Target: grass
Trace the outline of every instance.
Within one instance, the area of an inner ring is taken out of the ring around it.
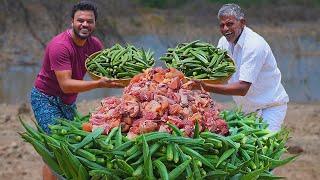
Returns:
[[[271,4],[278,5],[297,5],[304,6],[306,5],[310,7],[316,6],[320,6],[320,0],[289,0],[291,1],[285,0],[205,0],[210,3],[217,4],[235,3],[240,5],[241,6],[246,7],[255,6],[259,6]],[[179,7],[193,2],[194,1],[188,0],[135,0],[135,2],[145,7],[162,9],[171,8],[177,8]]]

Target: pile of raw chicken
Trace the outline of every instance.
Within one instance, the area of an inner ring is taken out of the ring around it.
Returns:
[[[172,132],[172,129],[167,125],[170,123],[181,129],[185,136],[192,137],[196,122],[198,122],[200,131],[208,130],[226,136],[229,132],[226,122],[219,117],[219,111],[214,102],[211,98],[209,93],[202,90],[192,90],[191,81],[187,81],[183,73],[173,68],[165,69],[158,67],[156,68],[148,69],[132,78],[129,85],[125,88],[122,97],[107,97],[101,101],[101,106],[97,108],[95,112],[92,113],[89,121],[92,125],[94,129],[98,127],[104,127],[104,134],[108,134],[112,128],[121,125],[123,132],[127,132],[127,136],[131,139],[140,134],[155,131]]]

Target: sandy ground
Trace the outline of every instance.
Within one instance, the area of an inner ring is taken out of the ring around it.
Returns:
[[[40,157],[33,148],[32,146],[22,141],[17,132],[22,132],[23,130],[18,120],[19,113],[23,119],[30,123],[33,116],[28,104],[12,105],[0,104],[0,175],[0,179],[13,180],[38,180],[42,179],[41,169],[43,164]],[[297,160],[292,163],[275,170],[275,174],[286,177],[287,179],[294,180],[298,180],[302,179],[307,180],[311,180],[320,179],[320,125],[320,103],[314,104],[294,104],[290,103],[285,121],[285,125],[292,130],[291,135],[292,138],[287,142],[290,147],[297,146],[301,147],[303,151]],[[81,113],[87,113],[90,108],[97,106],[99,101],[84,101],[77,104]]]

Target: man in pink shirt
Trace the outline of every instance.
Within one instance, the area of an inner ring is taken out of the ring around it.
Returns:
[[[74,118],[74,113],[76,109],[75,101],[79,92],[82,92],[97,88],[110,87],[116,87],[120,85],[115,83],[105,78],[94,81],[84,81],[83,78],[86,72],[85,65],[85,61],[87,57],[103,48],[101,41],[97,37],[91,36],[95,28],[97,16],[97,10],[95,6],[88,2],[80,2],[74,6],[71,15],[72,20],[71,25],[72,28],[65,31],[54,37],[47,45],[41,69],[35,80],[34,86],[31,92],[31,103],[34,114],[37,121],[45,132],[50,133],[48,125],[56,123],[56,118],[63,118],[71,120]],[[44,179],[52,177],[50,171],[44,167]]]

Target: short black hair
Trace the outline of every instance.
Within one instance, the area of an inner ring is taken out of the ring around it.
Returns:
[[[97,20],[98,15],[97,8],[92,2],[88,1],[81,1],[79,2],[73,6],[71,14],[71,18],[73,19],[76,12],[76,11],[81,10],[90,10],[94,12],[95,20]]]

